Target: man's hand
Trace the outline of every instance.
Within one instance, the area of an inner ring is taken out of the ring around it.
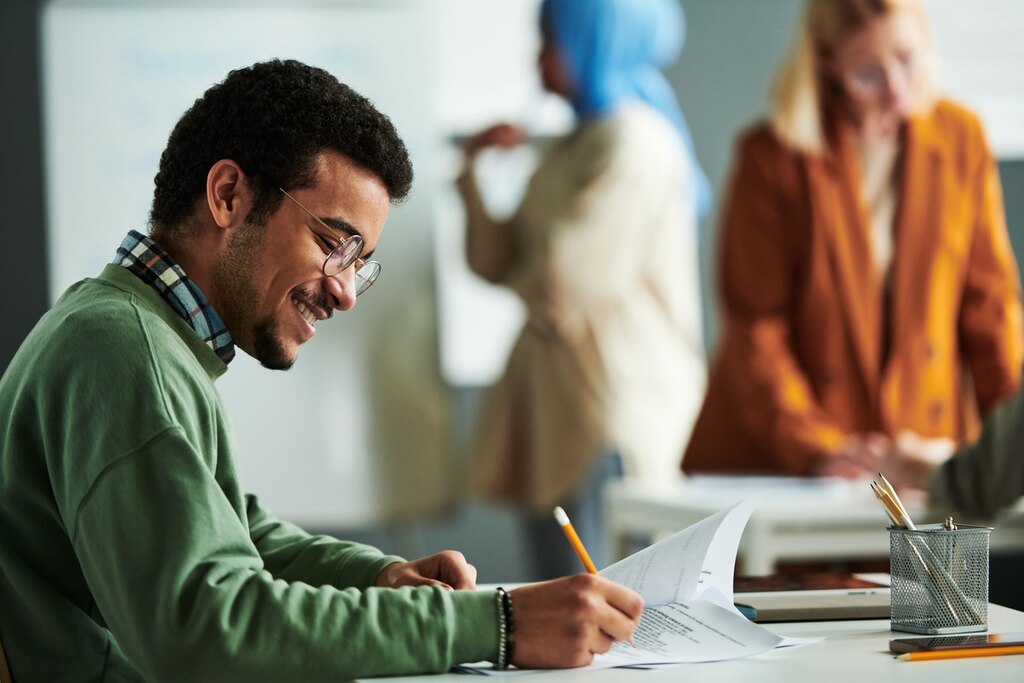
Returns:
[[[468,563],[462,553],[448,550],[408,562],[390,564],[381,571],[376,580],[376,586],[395,588],[403,586],[425,586],[432,585],[450,589],[475,589],[477,572],[474,566]]]
[[[515,623],[513,665],[525,668],[558,668],[582,666],[591,663],[594,654],[607,652],[614,641],[631,639],[643,611],[643,599],[635,592],[596,575],[579,574],[555,580],[526,586],[510,591]]]

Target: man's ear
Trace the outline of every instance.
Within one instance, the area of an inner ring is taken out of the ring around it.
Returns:
[[[252,192],[240,165],[229,159],[223,159],[216,162],[209,170],[206,186],[207,201],[213,221],[219,228],[234,228],[242,225],[251,210],[253,201]]]

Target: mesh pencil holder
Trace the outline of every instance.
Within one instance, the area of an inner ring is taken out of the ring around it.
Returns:
[[[891,629],[923,634],[939,634],[984,631],[987,627],[990,528],[963,525],[953,526],[950,518],[946,524],[923,525],[914,530],[890,527]]]

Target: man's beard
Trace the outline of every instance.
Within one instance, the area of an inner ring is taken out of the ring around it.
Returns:
[[[263,367],[273,370],[290,370],[297,357],[288,355],[276,332],[275,322],[272,317],[256,324],[253,333],[253,354],[255,358]]]
[[[266,368],[277,370],[287,370],[295,363],[295,356],[289,355],[280,340],[274,315],[252,322],[257,314],[252,303],[263,298],[252,278],[263,266],[259,251],[264,241],[265,224],[247,223],[230,239],[226,255],[219,264],[215,276],[215,283],[220,299],[219,304],[222,310],[218,311],[229,325],[229,331],[239,342],[246,343],[246,328],[251,327],[250,349],[244,349]]]

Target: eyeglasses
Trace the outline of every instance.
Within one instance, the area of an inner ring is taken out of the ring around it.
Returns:
[[[880,62],[846,70],[843,75],[849,87],[863,94],[876,95],[888,87],[897,88],[908,87],[914,76],[914,61],[912,55],[904,55],[886,63]]]
[[[358,257],[364,245],[364,239],[359,235],[352,235],[342,240],[334,247],[329,239],[319,233],[307,224],[328,254],[321,268],[325,276],[332,277],[339,274],[351,266],[355,264],[356,296],[360,295],[372,285],[380,274],[381,266],[377,261],[364,261]],[[281,192],[330,233],[336,232],[322,220],[282,188],[278,188]]]

